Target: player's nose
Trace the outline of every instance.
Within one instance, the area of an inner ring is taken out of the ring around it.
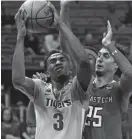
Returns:
[[[60,60],[57,60],[56,63],[56,65],[61,65],[62,64]]]
[[[101,56],[97,58],[97,63],[99,63],[103,62],[103,57]]]

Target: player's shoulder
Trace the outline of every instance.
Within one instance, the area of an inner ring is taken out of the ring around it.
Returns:
[[[120,82],[118,81],[113,80],[111,84],[111,86],[113,86],[115,88],[120,88]]]
[[[33,79],[34,82],[37,87],[42,88],[40,87],[47,88],[49,85],[49,83],[47,83],[40,79]]]

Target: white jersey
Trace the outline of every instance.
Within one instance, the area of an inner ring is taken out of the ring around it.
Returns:
[[[83,91],[76,77],[75,77],[72,82],[65,87],[65,92],[62,93],[61,96],[60,100],[56,100],[52,90],[52,84],[48,83],[46,83],[38,79],[34,79],[35,84],[35,88],[34,93],[35,94],[33,102],[34,102],[36,117],[36,134],[35,139],[81,139],[82,137],[82,131],[84,120],[84,115],[85,111],[83,108],[83,104],[87,102],[87,108],[88,106],[88,98],[83,96]]]

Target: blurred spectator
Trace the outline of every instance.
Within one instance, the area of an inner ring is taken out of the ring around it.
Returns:
[[[30,100],[27,110],[26,121],[22,123],[21,124],[21,135],[22,139],[35,139],[35,135],[36,123],[36,119],[34,107],[34,105]]]
[[[13,116],[12,110],[8,108],[6,108],[2,111],[1,122],[1,135],[2,139],[20,139],[20,125],[18,119],[14,114]]]
[[[132,2],[128,1],[126,2],[128,6],[128,10],[125,16],[125,18],[123,22],[125,24],[128,26],[130,26],[128,25],[132,26]]]
[[[49,34],[50,35],[46,35],[45,38],[44,44],[46,48],[45,48],[47,52],[49,52],[56,49],[60,49],[60,47],[59,42],[55,40],[53,35]]]
[[[26,47],[24,51],[25,55],[26,56],[35,56],[36,55],[32,48],[28,47],[27,49]]]
[[[22,101],[18,101],[17,104],[18,109],[19,113],[18,117],[19,116],[20,123],[21,122],[22,124],[25,120],[26,122],[26,107]]]
[[[39,44],[39,40],[37,36],[38,35],[33,34],[29,32],[28,31],[25,37],[24,42],[24,43],[26,50],[25,49],[26,54],[33,55],[37,55],[35,54],[39,55],[40,54],[40,50],[39,46],[40,48]]]
[[[3,6],[1,8],[1,19],[2,23],[1,21],[2,25],[6,31],[12,31],[13,28],[15,28],[15,24],[14,15],[11,15],[11,12]]]
[[[110,20],[113,30],[116,29],[114,30],[118,30],[121,25],[122,27],[122,22],[123,18],[122,20],[123,17],[124,19],[123,14],[121,18],[120,15],[118,15],[116,10],[116,6],[115,2],[111,1],[109,1],[107,9],[108,10],[107,13],[108,11],[107,16],[104,16],[104,22],[107,23],[107,20]]]
[[[35,133],[36,127],[32,126],[29,126],[29,125],[25,123],[21,123],[21,129],[20,130],[21,134],[21,138],[24,139],[35,139]]]
[[[27,128],[27,132],[28,136],[32,139],[35,139],[35,133],[36,127],[32,127],[28,126],[27,126],[26,130]]]
[[[4,85],[1,85],[1,104],[5,105],[5,89]],[[2,108],[2,105],[1,106]]]
[[[5,106],[2,102],[1,104],[1,110],[2,112],[5,108]]]
[[[85,33],[85,35],[83,45],[86,46],[91,46],[91,47],[93,46],[96,47],[94,46],[99,44],[99,41],[94,37],[93,33],[89,33],[89,32],[86,28]]]

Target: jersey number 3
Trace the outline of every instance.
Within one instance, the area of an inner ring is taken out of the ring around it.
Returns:
[[[58,131],[61,131],[63,128],[64,123],[63,122],[63,115],[61,113],[57,113],[52,116],[54,117],[52,118],[57,119],[56,123],[53,124],[53,128]]]
[[[89,106],[89,112],[87,114],[86,121],[85,125],[87,126],[100,127],[102,126],[102,115],[99,115],[98,112],[99,111],[103,109],[102,107],[97,107]],[[93,120],[94,121],[89,121],[89,118],[93,118]],[[94,119],[96,119],[96,123],[94,120]]]

